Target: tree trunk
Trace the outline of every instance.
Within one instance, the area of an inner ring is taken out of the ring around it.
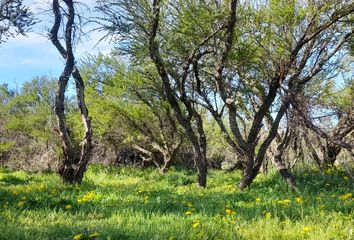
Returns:
[[[324,154],[323,165],[324,163],[324,168],[326,169],[333,166],[337,158],[337,157],[341,150],[341,146],[337,144],[331,142],[327,142]]]
[[[243,176],[239,184],[239,188],[242,190],[244,189],[251,184],[251,183],[256,176],[256,175],[254,172],[253,166],[254,164],[254,159],[253,154],[249,154],[246,158],[245,164],[243,172]]]
[[[273,163],[276,169],[279,173],[284,179],[292,190],[292,191],[297,192],[297,190],[295,178],[288,170],[285,166],[282,160],[282,153],[277,153],[272,160]]]
[[[65,61],[65,67],[58,81],[58,89],[56,93],[55,108],[55,113],[57,117],[58,127],[62,142],[63,154],[63,161],[59,169],[59,173],[63,181],[70,184],[75,183],[81,183],[83,175],[87,168],[87,165],[91,157],[92,145],[92,132],[91,123],[85,102],[84,91],[84,84],[79,71],[75,66],[75,60],[72,45],[72,40],[74,32],[75,19],[75,12],[74,3],[72,0],[64,1],[67,7],[67,11],[65,15],[67,17],[66,21],[63,21],[62,16],[62,11],[63,11],[58,0],[53,0],[52,9],[55,17],[53,26],[50,32],[50,38],[53,44],[57,49]],[[76,145],[72,143],[72,139],[69,133],[66,121],[64,104],[65,100],[65,93],[71,74],[74,78],[76,83],[77,102],[80,110],[82,122],[84,127],[84,138],[82,142],[81,150],[78,150]],[[65,23],[65,35],[64,39],[65,43],[65,47],[62,45],[61,40],[57,37],[62,23]]]
[[[203,153],[203,149],[198,145],[200,144],[195,144],[193,145],[194,155],[194,160],[196,165],[197,171],[197,186],[200,187],[204,188],[206,187],[207,177],[207,164],[206,157]]]

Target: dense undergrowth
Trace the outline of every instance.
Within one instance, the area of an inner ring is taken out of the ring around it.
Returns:
[[[240,191],[234,187],[240,179],[240,172],[227,173],[220,171],[210,171],[208,187],[204,189],[196,189],[194,173],[175,168],[162,177],[155,169],[117,168],[109,168],[98,165],[91,165],[81,186],[67,186],[62,184],[57,174],[48,173],[34,174],[19,171],[13,172],[0,168],[0,239],[152,239],[317,239],[354,239],[354,212],[353,183],[341,170],[330,170],[324,173],[308,169],[296,172],[300,193],[292,193],[277,174],[260,175],[249,189]]]

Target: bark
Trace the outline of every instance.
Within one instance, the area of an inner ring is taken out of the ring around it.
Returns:
[[[296,192],[298,191],[296,185],[295,177],[293,176],[285,165],[283,161],[282,157],[285,151],[289,145],[291,141],[292,136],[292,132],[290,129],[291,126],[288,125],[285,133],[283,138],[279,144],[278,144],[276,153],[274,157],[272,159],[273,164],[280,175],[284,178],[288,185],[292,190],[292,191]]]
[[[295,192],[299,191],[297,190],[295,178],[289,171],[285,166],[282,160],[281,154],[277,154],[273,159],[273,163],[276,169],[285,180],[291,189]]]
[[[181,96],[177,98],[172,88],[169,75],[167,71],[163,60],[160,55],[160,50],[156,38],[159,26],[160,16],[160,8],[161,0],[154,0],[153,2],[152,11],[153,17],[149,34],[149,51],[150,57],[154,64],[162,81],[165,96],[171,107],[174,111],[178,121],[184,129],[193,147],[194,155],[197,171],[197,185],[200,187],[206,187],[207,172],[206,161],[206,144],[204,131],[201,122],[202,121],[200,115],[192,105],[192,103],[186,95],[185,82],[189,65],[193,63],[194,54],[191,54],[192,58],[188,60],[185,67],[183,68],[184,72],[182,79],[175,79],[178,83]],[[186,117],[179,105],[179,101],[184,105],[187,110],[188,114]],[[196,121],[197,125],[197,133],[193,128],[193,117]]]
[[[325,168],[333,167],[334,164],[337,158],[337,157],[341,151],[342,147],[339,145],[331,142],[327,142],[326,145],[325,149],[323,162],[324,168]]]
[[[65,67],[58,81],[58,89],[56,93],[55,108],[55,112],[57,119],[59,133],[62,141],[63,155],[63,160],[60,167],[59,172],[63,181],[70,184],[75,183],[81,183],[85,170],[86,172],[87,165],[91,157],[92,143],[92,132],[91,123],[85,102],[84,91],[84,84],[79,71],[75,66],[75,61],[72,47],[73,41],[75,12],[73,0],[64,1],[68,9],[64,35],[65,47],[63,46],[58,37],[58,32],[63,21],[62,18],[61,7],[58,0],[53,0],[52,9],[55,17],[53,26],[50,32],[50,38],[53,44],[57,49],[65,61]],[[71,75],[75,80],[76,86],[77,100],[81,115],[82,122],[84,126],[84,138],[82,142],[81,150],[76,147],[73,143],[66,122],[65,109],[64,105],[65,99],[65,92]]]

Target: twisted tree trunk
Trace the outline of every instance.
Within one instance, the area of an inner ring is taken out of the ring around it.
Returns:
[[[91,123],[85,102],[84,91],[84,83],[79,71],[75,66],[75,60],[72,47],[73,43],[74,26],[75,12],[73,0],[68,0],[64,1],[67,7],[67,19],[65,27],[64,37],[65,45],[62,45],[58,37],[60,26],[63,22],[62,17],[62,9],[58,0],[53,0],[52,9],[55,17],[53,26],[50,32],[50,38],[53,44],[57,49],[65,61],[65,67],[58,81],[58,88],[56,93],[55,108],[55,112],[57,119],[59,133],[62,141],[63,159],[59,170],[62,180],[66,183],[81,183],[89,161],[91,157],[92,143],[92,132]],[[65,93],[69,79],[72,75],[76,84],[77,103],[80,110],[82,122],[84,126],[84,140],[83,138],[81,149],[73,143],[66,121],[64,102],[65,102]]]

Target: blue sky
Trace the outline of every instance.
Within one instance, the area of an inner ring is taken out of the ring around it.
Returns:
[[[50,22],[43,21],[35,26],[32,32],[28,33],[27,36],[18,36],[0,45],[0,84],[7,83],[12,88],[20,87],[23,82],[31,80],[33,77],[46,75],[50,77],[57,78],[60,74],[64,66],[63,62],[56,49],[44,35],[46,31],[44,30],[46,26],[50,27]],[[76,55],[76,60],[78,60],[86,54],[96,54],[99,52],[108,53],[111,47],[107,42],[104,42],[95,47],[101,36],[99,32],[93,32],[88,40],[84,39],[75,49]],[[42,0],[32,1],[28,0],[24,3],[31,8],[38,18],[46,18],[39,13],[46,8],[46,0]],[[84,3],[92,6],[94,1],[92,0],[86,1]]]

